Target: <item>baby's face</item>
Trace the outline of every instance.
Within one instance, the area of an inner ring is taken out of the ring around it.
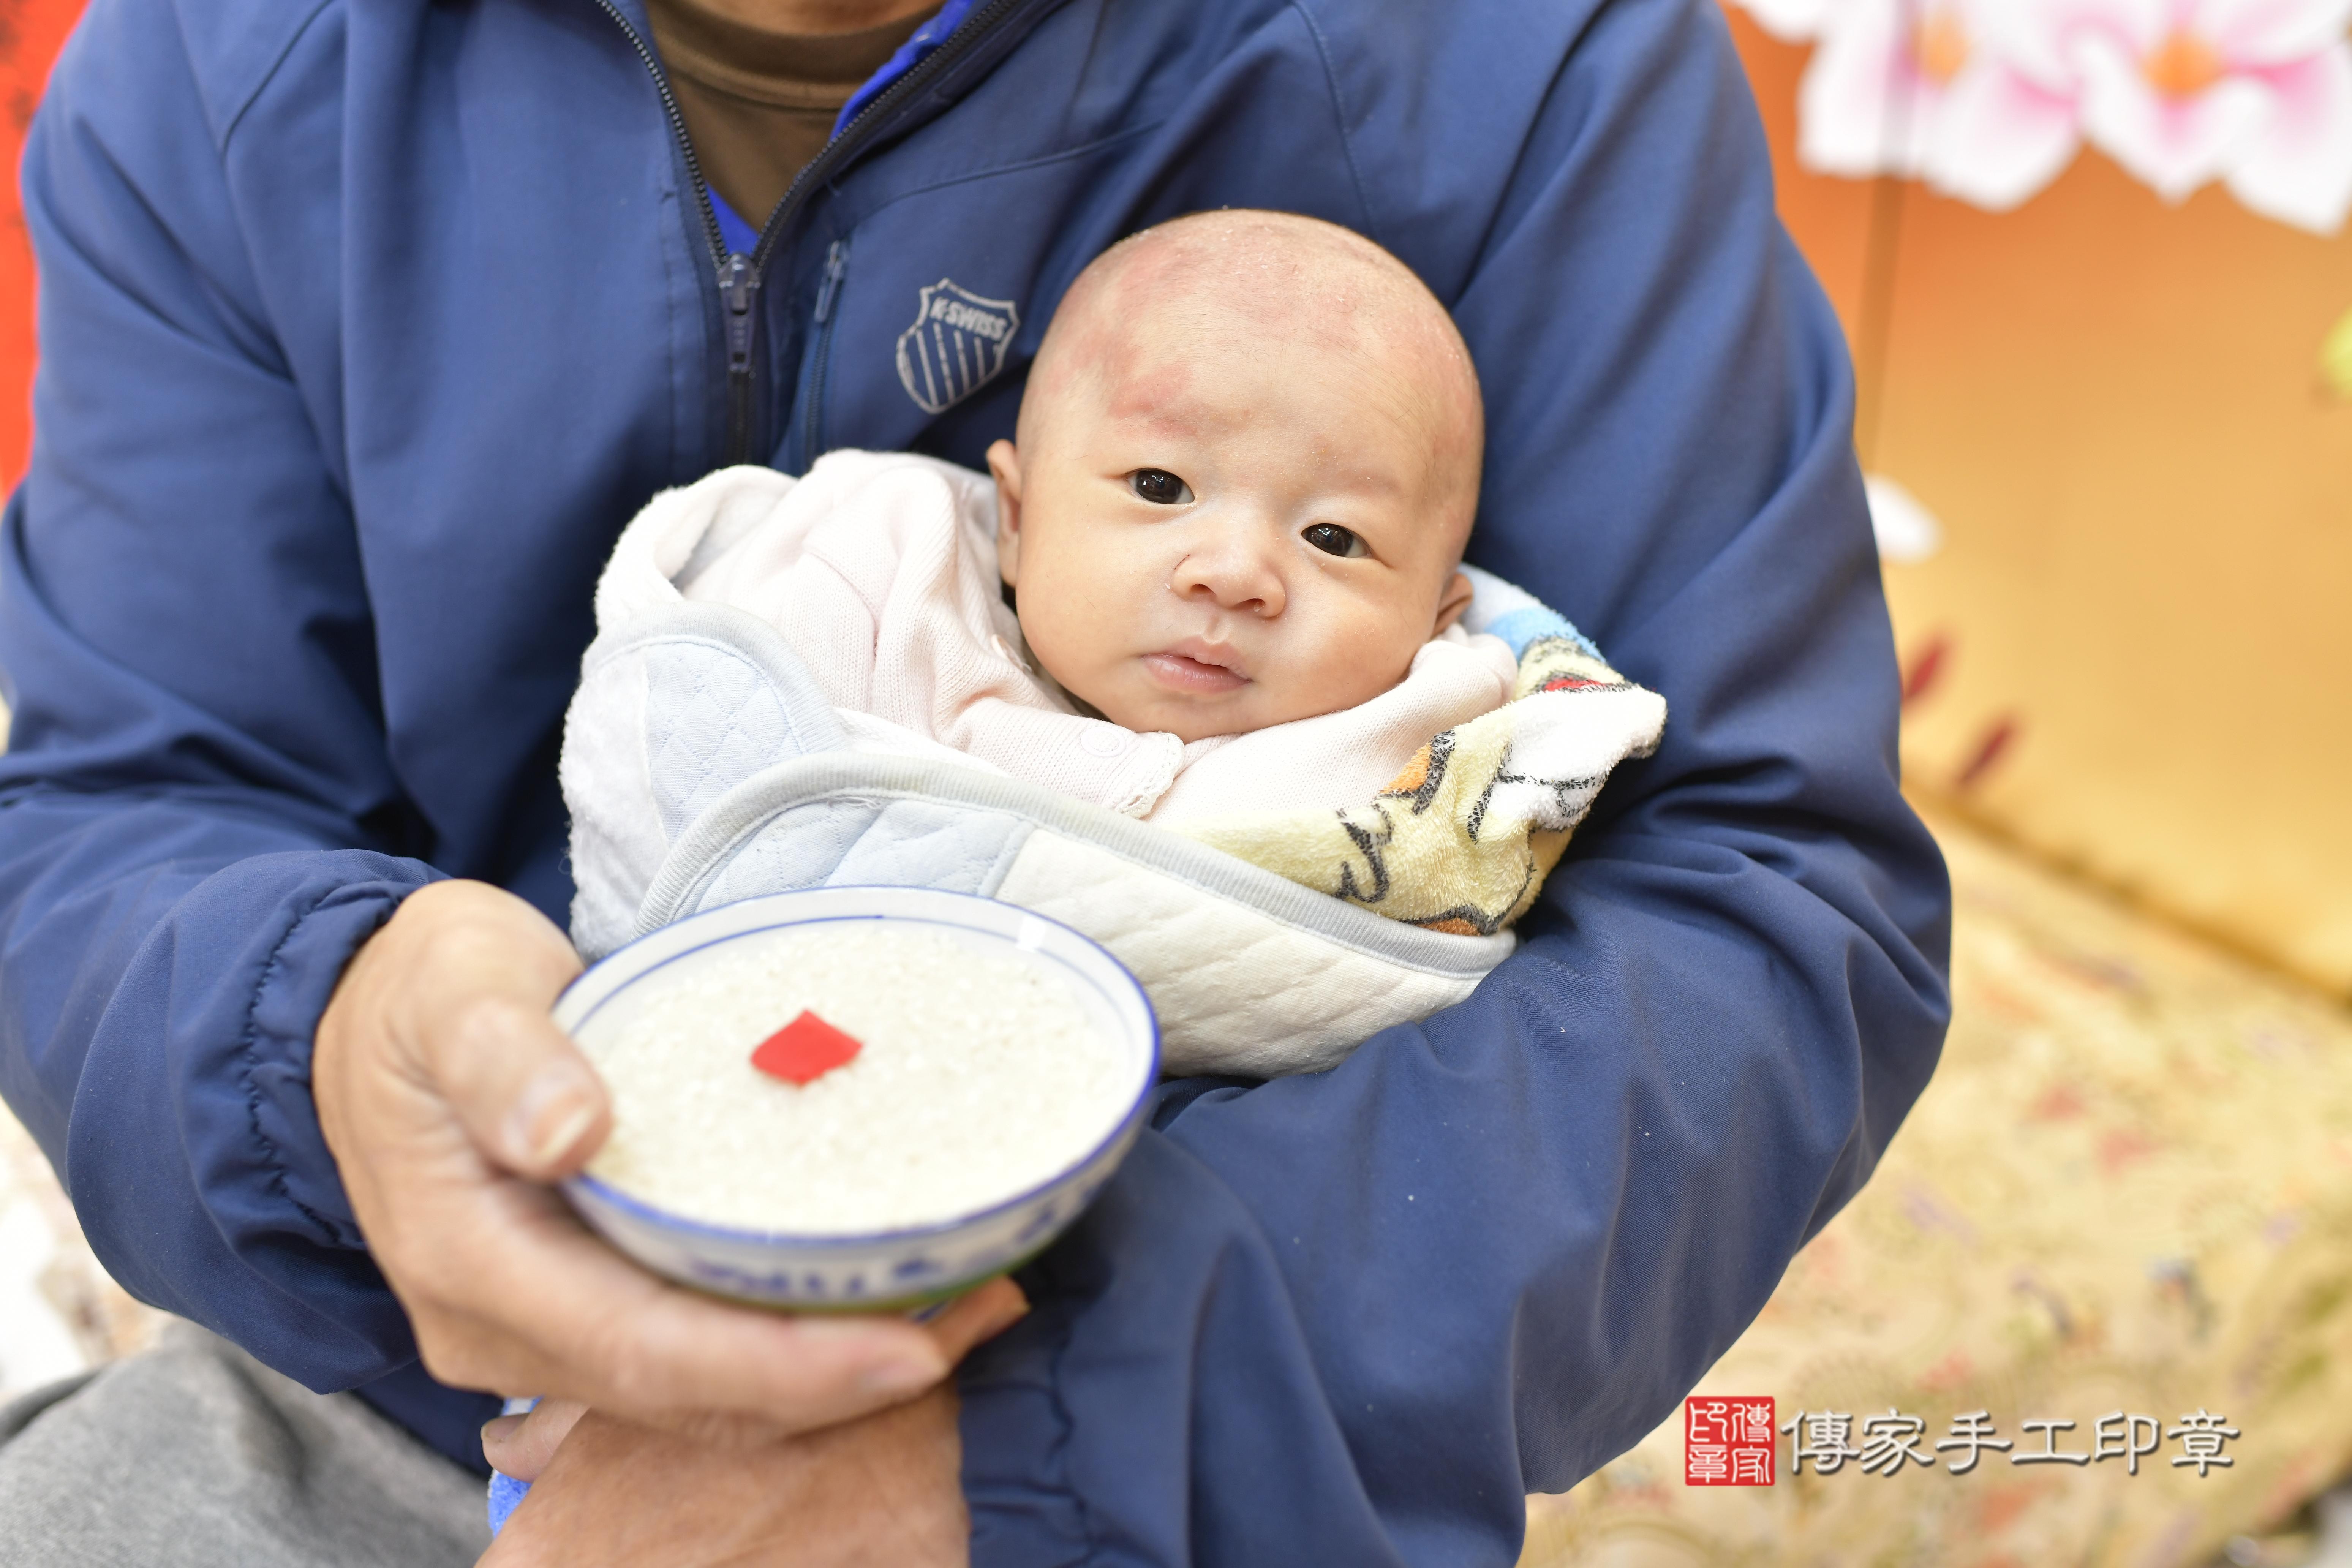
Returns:
[[[1120,329],[1122,341],[1097,345],[1083,370],[1032,384],[1019,447],[999,441],[989,455],[1000,489],[1000,560],[1031,652],[1064,688],[1125,728],[1194,739],[1246,731],[1355,706],[1401,680],[1418,648],[1460,614],[1469,592],[1456,567],[1475,501],[1476,431],[1437,407],[1389,346],[1196,310]]]

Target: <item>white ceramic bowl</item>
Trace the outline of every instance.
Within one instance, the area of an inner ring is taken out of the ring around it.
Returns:
[[[607,1004],[655,972],[692,963],[724,944],[789,928],[866,921],[920,928],[993,954],[1014,956],[1066,989],[1097,1029],[1122,1053],[1127,1079],[1119,1110],[1085,1156],[1045,1184],[935,1224],[866,1235],[813,1237],[715,1226],[662,1210],[585,1173],[564,1184],[565,1194],[588,1223],[625,1254],[655,1271],[698,1289],[760,1305],[796,1310],[902,1310],[956,1294],[1034,1256],[1073,1221],[1113,1172],[1138,1133],[1160,1066],[1157,1022],[1140,984],[1107,951],[1066,926],[1008,904],[967,894],[895,887],[843,887],[796,891],[752,899],[692,916],[614,951],[578,977],[560,998],[551,1015],[558,1026],[575,1035]]]

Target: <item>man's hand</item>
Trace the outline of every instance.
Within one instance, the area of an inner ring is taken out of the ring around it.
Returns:
[[[346,969],[318,1030],[311,1080],[323,1131],[373,1257],[410,1316],[426,1369],[455,1385],[582,1401],[607,1416],[715,1437],[758,1439],[826,1426],[908,1400],[938,1384],[986,1317],[1000,1328],[1022,1309],[1009,1282],[974,1294],[979,1304],[923,1328],[897,1318],[790,1317],[723,1304],[667,1284],[635,1267],[587,1231],[546,1184],[579,1170],[610,1131],[610,1106],[600,1079],[547,1015],[581,963],[560,931],[522,900],[486,884],[449,880],[414,892]]]
[[[578,1420],[481,1563],[483,1568],[632,1568],[653,1563],[676,1568],[962,1568],[969,1559],[969,1525],[959,1481],[960,1455],[954,1389],[943,1385],[912,1402],[841,1426],[771,1444],[711,1444],[592,1412]]]

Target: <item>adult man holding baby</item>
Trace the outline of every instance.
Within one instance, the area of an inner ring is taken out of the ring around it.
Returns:
[[[547,1459],[556,1423],[500,1431],[514,1466],[541,1476],[498,1555],[510,1561],[1501,1562],[1516,1548],[1522,1493],[1569,1484],[1643,1435],[1759,1308],[1795,1246],[1852,1194],[1932,1067],[1943,1012],[1941,866],[1894,788],[1894,681],[1835,322],[1771,216],[1769,173],[1723,26],[1701,0],[1505,6],[1160,5],[1055,0],[951,5],[784,194],[755,158],[718,181],[754,208],[783,194],[763,239],[704,212],[691,146],[778,146],[652,68],[911,21],[919,7],[749,0],[684,19],[626,0],[99,0],[61,65],[26,163],[26,207],[44,271],[34,468],[12,506],[0,563],[0,658],[16,712],[15,751],[0,763],[0,1085],[60,1169],[101,1258],[134,1290],[313,1387],[360,1398],[304,1398],[216,1344],[183,1341],[34,1414],[0,1447],[0,1563],[462,1561],[440,1479],[385,1439],[403,1426],[455,1459],[495,1405],[432,1382],[546,1393],[597,1411]],[[1218,205],[1312,214],[1371,236],[1405,261],[1452,311],[1486,402],[1487,458],[1471,557],[1568,614],[1673,706],[1664,745],[1617,779],[1521,927],[1524,945],[1466,1005],[1371,1040],[1330,1074],[1167,1089],[1138,1152],[1076,1232],[1025,1275],[929,1329],[819,1325],[728,1310],[655,1285],[581,1233],[539,1181],[578,1165],[604,1110],[544,1007],[577,963],[550,920],[570,897],[552,757],[587,631],[589,585],[622,521],[655,491],[734,459],[802,469],[843,445],[978,464],[1011,435],[1036,335],[1076,272],[1112,241],[1165,217]],[[952,371],[902,341],[942,297],[969,335]]]

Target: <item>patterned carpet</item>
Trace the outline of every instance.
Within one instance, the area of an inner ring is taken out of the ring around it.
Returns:
[[[1761,1487],[1686,1487],[1681,1415],[1565,1497],[1533,1499],[1525,1568],[1728,1568],[1732,1565],[2151,1568],[2213,1560],[2284,1564],[2307,1559],[2297,1512],[2352,1463],[2352,1013],[2088,893],[1949,821],[1937,823],[1956,881],[1955,1025],[1938,1073],[1863,1194],[1800,1256],[1759,1319],[1702,1383],[1702,1394],[1774,1396],[1780,1424],[1803,1412],[1851,1418],[1844,1436],[1814,1444],[1864,1455]],[[2227,1467],[2186,1465],[2185,1418],[2202,1411],[2237,1430]],[[1959,1416],[1977,1411],[2013,1449],[1982,1452],[1972,1472],[1950,1474],[1967,1450],[1936,1451]],[[2101,1416],[2120,1447],[2153,1447],[2131,1475],[2128,1455],[2084,1465],[2012,1462],[2028,1451],[2093,1452]],[[1880,1416],[1880,1460],[1905,1437],[1934,1468],[1897,1455],[1864,1474],[1869,1419]],[[2074,1427],[2025,1431],[2026,1420],[2070,1420]]]

